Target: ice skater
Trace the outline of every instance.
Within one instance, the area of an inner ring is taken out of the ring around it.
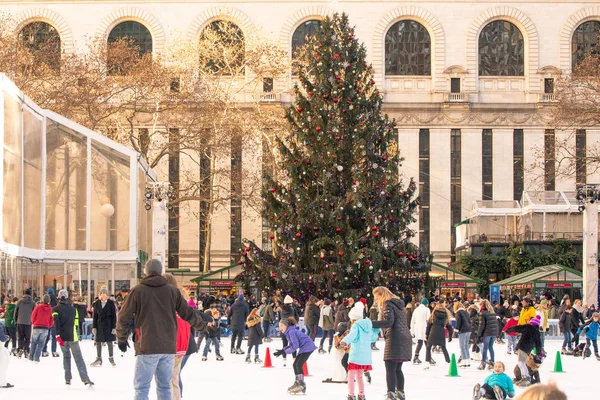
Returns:
[[[363,373],[367,375],[372,368],[372,354],[371,343],[379,334],[379,329],[373,328],[372,323],[369,319],[363,319],[364,311],[364,306],[362,302],[357,302],[349,312],[349,316],[351,323],[351,328],[350,333],[340,342],[344,345],[350,347],[348,362],[348,400],[365,400]],[[355,388],[354,383],[355,379],[358,386],[358,397],[355,396]],[[366,377],[369,381],[371,377]]]
[[[100,292],[99,298],[93,305],[93,319],[92,332],[94,336],[95,344],[97,352],[97,359],[90,365],[93,367],[98,367],[102,365],[102,348],[104,344],[108,347],[109,361],[113,367],[116,366],[113,355],[113,342],[116,341],[116,326],[117,318],[116,307],[113,301],[108,298],[108,292],[106,288],[102,288]]]
[[[507,396],[512,399],[515,395],[515,391],[513,383],[510,377],[504,373],[505,367],[502,362],[499,361],[494,363],[493,370],[494,372],[485,379],[483,386],[478,383],[475,386],[473,390],[473,400],[478,400],[482,398],[490,399],[503,400],[507,398]]]
[[[582,355],[585,360],[586,354],[590,348],[591,343],[593,345],[594,349],[595,358],[600,362],[600,356],[598,352],[598,348],[597,341],[598,333],[600,326],[599,319],[600,321],[600,315],[597,311],[592,315],[592,319],[586,323],[586,325],[578,330],[577,335],[579,335],[582,331],[586,333],[586,342],[584,350]]]
[[[289,394],[297,394],[306,392],[306,385],[304,381],[303,366],[307,361],[310,356],[317,348],[312,339],[304,333],[296,328],[297,320],[290,316],[287,320],[280,320],[279,325],[280,330],[285,336],[289,344],[284,348],[274,352],[274,356],[278,357],[287,354],[291,354],[297,351],[298,353],[293,364],[295,376],[295,383],[287,389]]]
[[[539,329],[540,325],[540,316],[538,315],[530,320],[528,324],[514,326],[506,330],[507,333],[519,333],[521,336],[517,344],[518,366],[520,367],[522,377],[521,381],[517,382],[517,386],[521,386],[525,387],[531,385],[532,381],[527,368],[526,362],[529,355],[534,348],[536,350],[536,354],[541,355],[542,351],[541,341]]]
[[[11,388],[15,386],[6,381],[6,377],[7,373],[10,356],[9,356],[8,351],[4,346],[0,346],[0,389]],[[4,326],[4,322],[0,319],[0,342],[5,342],[9,341],[10,337],[6,333]]]
[[[251,351],[254,346],[255,353],[254,363],[258,364],[263,363],[259,356],[259,345],[262,344],[262,339],[264,338],[264,334],[261,327],[261,318],[258,312],[258,308],[253,308],[248,317],[246,321],[246,325],[248,326],[248,346],[247,355],[245,361],[247,363],[251,363]]]

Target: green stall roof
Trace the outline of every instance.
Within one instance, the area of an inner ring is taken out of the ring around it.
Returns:
[[[492,286],[507,286],[528,284],[537,281],[571,282],[582,282],[582,273],[571,268],[555,264],[553,265],[541,266],[498,282],[491,285]]]

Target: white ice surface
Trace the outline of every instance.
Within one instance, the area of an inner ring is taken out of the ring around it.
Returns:
[[[133,399],[133,383],[134,356],[132,350],[123,355],[115,348],[117,366],[113,368],[108,363],[106,346],[103,350],[104,366],[97,368],[88,367],[95,358],[95,349],[92,342],[88,340],[81,343],[90,378],[96,384],[93,389],[86,388],[80,381],[73,361],[73,382],[70,388],[65,387],[62,358],[42,358],[38,365],[22,359],[10,358],[8,381],[16,386],[11,389],[0,389],[0,399],[22,399],[45,398],[49,395],[62,400]],[[184,384],[184,400],[213,398],[238,400],[259,399],[289,399],[297,396],[288,395],[286,390],[294,381],[292,358],[288,357],[287,367],[282,367],[282,359],[273,357],[275,368],[265,369],[255,364],[245,364],[245,355],[233,355],[229,353],[229,338],[223,338],[223,354],[225,361],[217,362],[213,351],[206,362],[201,362],[201,354],[196,354],[191,357],[182,373]],[[443,359],[443,355],[433,353],[437,365],[426,372],[422,365],[404,364],[406,398],[412,400],[441,398],[447,400],[470,399],[473,385],[484,380],[491,372],[476,370],[477,362],[473,361],[469,370],[459,369],[460,377],[451,378],[446,376],[449,368]],[[570,399],[589,398],[597,392],[600,363],[594,356],[585,360],[568,356],[562,356],[563,369],[567,372],[562,374],[552,373],[557,351],[562,343],[558,341],[545,341],[549,355],[541,367],[541,381],[555,380],[560,388],[564,390]],[[308,361],[309,372],[312,376],[306,378],[307,391],[306,398],[323,400],[346,399],[347,387],[343,384],[321,383],[332,374],[331,358],[327,355],[320,355],[315,352]],[[377,345],[381,350],[373,353],[373,384],[366,384],[366,399],[381,399],[386,392],[384,364],[382,360],[384,343],[381,338]],[[516,364],[516,356],[506,354],[506,345],[495,344],[496,360],[505,362],[510,377]],[[281,342],[277,339],[272,342],[260,346],[260,356],[263,360],[267,346],[273,351],[281,347]],[[449,345],[449,351],[458,357],[458,340],[454,339]],[[154,383],[150,393],[150,399],[156,399]],[[425,359],[425,349],[422,349],[420,356]],[[517,395],[524,390],[517,387]]]

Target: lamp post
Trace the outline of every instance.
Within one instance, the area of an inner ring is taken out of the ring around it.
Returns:
[[[583,213],[583,260],[582,264],[583,276],[583,300],[591,304],[598,304],[598,204],[600,184],[583,184],[577,186],[577,193],[576,197],[579,203],[578,210]]]

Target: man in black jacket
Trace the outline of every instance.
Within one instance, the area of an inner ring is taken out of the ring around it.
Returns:
[[[78,323],[79,318],[77,310],[71,305],[68,299],[69,296],[67,290],[63,289],[59,292],[59,302],[57,306],[53,308],[52,313],[54,320],[54,325],[56,328],[56,338],[61,348],[63,355],[63,366],[65,373],[65,384],[70,385],[72,380],[71,365],[71,356],[75,359],[75,363],[82,381],[86,386],[93,386],[94,384],[89,378],[87,374],[87,370],[84,362],[79,344],[79,340],[77,332]]]
[[[129,348],[128,339],[130,321],[134,319],[136,340],[134,344],[136,359],[134,378],[135,400],[147,400],[152,379],[156,378],[158,399],[171,399],[171,390],[170,386],[176,349],[177,327],[176,315],[190,324],[192,328],[202,331],[206,330],[207,325],[185,301],[178,288],[168,284],[166,279],[162,276],[162,264],[159,260],[153,259],[148,261],[145,268],[146,276],[129,293],[118,316],[117,325],[117,337],[119,349],[124,352]]]
[[[241,349],[241,343],[244,336],[244,331],[247,318],[249,314],[249,307],[244,299],[244,295],[240,294],[238,298],[231,307],[228,314],[227,323],[232,328],[231,347],[231,353],[234,354],[245,354]],[[236,341],[237,336],[237,344],[234,350],[234,345]]]
[[[18,357],[20,358],[23,354],[28,355],[30,350],[31,334],[32,330],[31,323],[31,316],[36,305],[31,296],[31,289],[25,289],[23,298],[17,302],[15,310],[14,319],[17,325],[18,351]]]

